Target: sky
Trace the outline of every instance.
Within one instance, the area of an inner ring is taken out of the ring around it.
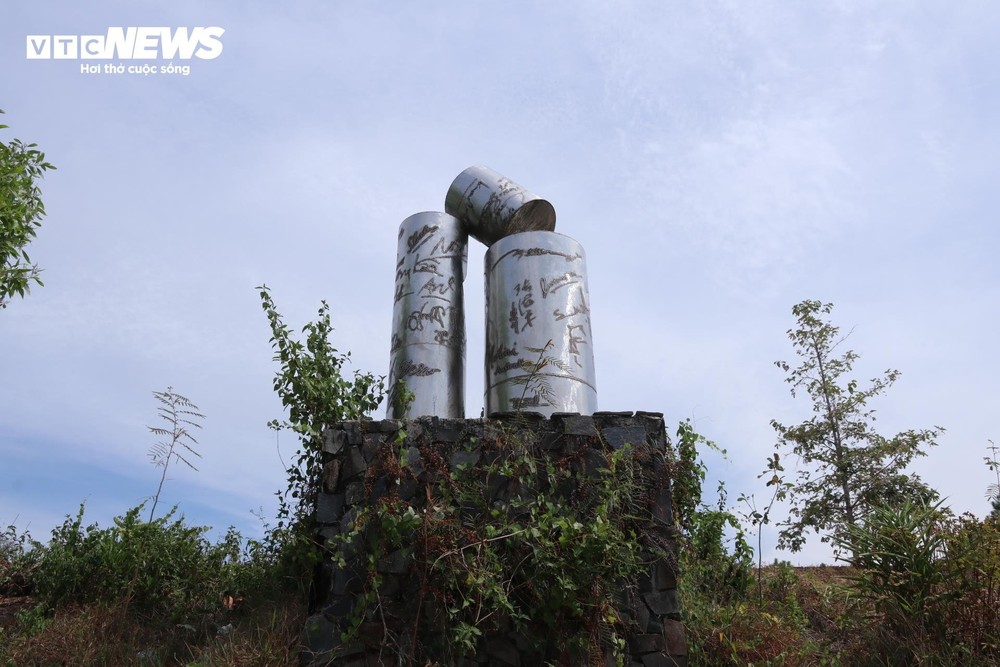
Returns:
[[[271,385],[276,369],[257,286],[266,283],[287,323],[298,330],[329,302],[335,348],[352,353],[353,368],[387,374],[398,223],[415,212],[442,210],[448,185],[467,166],[485,164],[552,202],[558,226],[586,248],[600,409],[662,411],[671,433],[684,418],[729,452],[727,460],[710,454],[706,500],[723,479],[733,505],[739,493],[768,495],[759,475],[777,442],[770,420],[793,424],[812,415],[808,400],[792,397],[775,360],[796,361],[785,332],[795,324],[790,308],[805,298],[831,302],[862,382],[893,368],[902,376],[874,406],[881,434],[937,426],[947,429],[914,468],[957,511],[985,515],[992,474],[982,462],[997,427],[1000,305],[996,179],[1000,140],[1000,5],[989,2],[514,2],[505,4],[352,2],[135,3],[102,1],[10,3],[0,24],[1,139],[36,142],[56,168],[41,184],[47,215],[29,250],[46,283],[0,313],[0,527],[12,524],[40,539],[85,502],[85,521],[103,524],[154,494],[160,473],[146,457],[158,422],[153,392],[173,387],[206,415],[198,437],[199,471],[173,466],[160,499],[194,523],[258,535],[273,513],[297,441],[265,427],[283,411]],[[28,58],[28,36],[94,35],[127,27],[222,27],[214,58],[91,61]],[[467,285],[467,416],[478,416],[483,405],[482,245],[471,241]],[[833,562],[828,549],[814,537],[801,553],[776,552],[774,527],[763,533],[764,561]],[[154,66],[155,74],[80,71],[90,63]]]

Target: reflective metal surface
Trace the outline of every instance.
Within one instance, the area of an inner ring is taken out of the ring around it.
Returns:
[[[395,419],[429,416],[464,418],[465,354],[466,349],[463,286],[467,256],[467,234],[461,221],[444,212],[422,212],[406,218],[399,228],[390,363],[387,418]],[[407,408],[396,382],[402,379],[414,398]]]
[[[554,231],[556,220],[555,210],[550,203],[489,168],[481,166],[473,166],[463,171],[450,186],[445,199],[445,211],[461,219],[466,225],[470,235],[489,246],[503,237],[514,233],[539,230]]]
[[[498,241],[487,250],[484,267],[486,303],[485,414],[518,410],[538,412],[548,416],[555,412],[577,412],[587,415],[598,410],[585,256],[582,246],[571,237],[547,231],[516,233]]]

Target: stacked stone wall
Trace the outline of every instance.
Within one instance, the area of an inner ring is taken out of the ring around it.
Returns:
[[[642,451],[644,513],[648,513],[656,554],[635,581],[621,582],[616,596],[626,645],[625,666],[686,666],[686,641],[679,613],[676,577],[676,544],[671,511],[667,439],[662,417],[659,413],[599,412],[591,416],[558,413],[550,418],[531,413],[511,413],[478,420],[423,418],[411,421],[392,420],[338,423],[324,434],[322,487],[316,501],[317,540],[327,546],[315,578],[311,613],[304,631],[303,665],[407,665],[416,651],[409,631],[395,632],[393,646],[387,644],[392,622],[419,616],[422,601],[416,591],[419,577],[404,549],[380,557],[378,564],[378,604],[385,613],[362,621],[346,643],[343,634],[357,621],[356,606],[373,584],[361,566],[368,542],[356,539],[345,551],[341,536],[350,534],[361,511],[388,497],[423,513],[447,495],[442,487],[456,470],[488,464],[505,441],[515,441],[537,456],[567,462],[586,475],[599,475],[609,453],[627,446]],[[540,648],[550,638],[533,636],[531,628],[508,626],[493,627],[481,637],[474,650],[458,660],[460,665],[511,667],[535,665],[554,656]],[[383,464],[387,452],[398,459],[399,467],[392,473]],[[513,491],[501,484],[487,490],[498,499]],[[606,664],[614,664],[609,650],[605,654]]]

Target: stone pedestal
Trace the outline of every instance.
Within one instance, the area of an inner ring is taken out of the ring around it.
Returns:
[[[477,420],[428,418],[339,423],[325,433],[323,480],[316,507],[318,538],[327,546],[314,583],[312,610],[303,633],[303,665],[419,665],[440,637],[428,636],[428,618],[463,606],[462,599],[435,599],[442,589],[427,586],[432,577],[465,571],[455,565],[469,559],[468,577],[480,571],[472,563],[484,544],[496,545],[508,536],[475,533],[486,515],[503,516],[529,532],[534,526],[529,509],[534,496],[522,479],[502,472],[529,459],[548,474],[546,496],[567,507],[586,508],[606,478],[627,465],[631,487],[629,521],[635,521],[643,564],[633,581],[592,581],[592,590],[579,590],[579,603],[589,614],[596,589],[615,599],[613,607],[603,611],[589,644],[591,657],[596,650],[605,664],[615,664],[607,637],[613,634],[624,640],[625,666],[686,665],[686,647],[676,588],[676,545],[666,461],[667,439],[661,414],[598,412],[591,416],[559,413],[547,418],[535,413],[507,413]],[[467,667],[578,663],[565,647],[557,645],[559,633],[507,618],[501,609],[483,609],[478,615],[482,623],[471,627],[465,650],[451,653],[453,662]],[[530,588],[534,577],[557,577],[559,573],[523,572],[531,556],[528,548],[523,562],[499,562],[500,579]],[[466,540],[458,550],[427,539],[428,517],[435,517],[437,529],[453,525],[457,538]],[[455,485],[471,475],[482,483],[482,497],[463,500]],[[396,517],[411,512],[412,523],[377,523],[375,508],[391,508]],[[566,633],[580,630],[573,619],[557,621]],[[477,583],[457,581],[473,601]],[[364,606],[373,612],[364,618],[358,611]]]

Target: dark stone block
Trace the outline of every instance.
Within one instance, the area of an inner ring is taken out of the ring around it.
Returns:
[[[494,503],[498,501],[506,500],[509,496],[509,489],[510,485],[508,479],[497,475],[491,475],[488,481],[486,491],[487,498]]]
[[[413,442],[423,437],[426,432],[424,425],[419,421],[412,421],[405,424],[403,428],[405,430],[407,441]]]
[[[631,411],[598,411],[592,414],[595,419],[613,418],[631,418],[635,414]]]
[[[322,474],[324,491],[328,493],[333,493],[336,489],[340,476],[340,461],[336,459],[332,459],[324,465]]]
[[[637,586],[640,593],[644,594],[654,592],[651,574],[650,572],[641,573],[637,578]]]
[[[679,605],[677,597],[676,590],[669,590],[648,593],[642,596],[653,613],[661,616],[674,615],[679,613]]]
[[[510,412],[502,413],[504,419],[515,426],[534,429],[548,419],[542,413],[531,411],[516,411]]]
[[[453,453],[450,458],[450,467],[454,470],[463,465],[471,468],[479,462],[480,456],[480,450],[476,448],[471,450],[458,450]]]
[[[425,471],[425,465],[419,450],[415,447],[411,447],[406,450],[406,463],[414,477],[419,478],[421,474]]]
[[[632,608],[634,618],[640,633],[648,633],[651,621],[658,625],[659,621],[654,619],[646,604],[641,599],[637,599]]]
[[[362,483],[358,482],[352,482],[346,486],[344,497],[347,505],[353,506],[361,503],[364,499],[364,487]]]
[[[456,443],[461,439],[464,428],[454,420],[442,420],[432,431],[433,442],[452,443]]]
[[[677,656],[687,656],[687,646],[685,630],[682,622],[678,620],[667,619],[663,621],[662,629],[665,641],[665,651],[668,655]]]
[[[348,437],[348,445],[360,445],[362,441],[362,434],[370,429],[365,428],[372,422],[348,422],[344,424]]]
[[[669,480],[664,477],[661,479],[662,485],[658,492],[654,497],[651,509],[652,516],[656,523],[665,528],[672,529],[674,526],[671,503]]]
[[[327,429],[324,433],[323,451],[330,454],[337,455],[348,443],[348,436],[347,432],[341,429]]]
[[[345,463],[343,469],[343,473],[346,479],[350,479],[358,476],[364,473],[367,469],[367,464],[359,446],[351,446],[346,452]]]
[[[592,437],[597,437],[599,433],[594,421],[591,417],[579,416],[567,416],[561,420],[562,430],[565,435],[570,435]]]
[[[557,451],[561,449],[564,443],[564,437],[561,431],[558,432],[548,429],[538,434],[538,447],[545,451]]]
[[[364,587],[364,579],[359,572],[357,567],[350,566],[337,569],[334,575],[334,581],[332,591],[335,596],[344,596],[361,592]]]
[[[333,524],[339,521],[342,516],[345,504],[345,499],[344,494],[339,494],[319,493],[317,496],[317,512],[316,519],[318,523],[325,524]]]
[[[652,568],[652,587],[656,590],[662,590],[676,588],[677,584],[675,568],[667,559],[661,559],[654,564]]]
[[[380,435],[374,434],[365,434],[362,439],[361,452],[365,462],[370,464],[374,458],[376,453],[385,440]]]
[[[675,667],[676,664],[672,658],[658,652],[642,655],[641,659],[643,667]]]
[[[659,632],[655,634],[635,634],[628,637],[628,643],[629,649],[633,655],[638,655],[662,651],[664,647],[664,638]]]
[[[379,422],[375,423],[375,430],[382,433],[394,433],[399,431],[403,426],[403,421],[395,419],[387,419]]]
[[[300,657],[302,665],[326,665],[335,657],[337,649],[340,648],[340,630],[323,614],[314,614],[307,619],[304,625],[301,637],[301,643],[308,649],[303,651]]]
[[[596,478],[603,474],[599,471],[608,469],[609,463],[607,458],[602,451],[593,449],[587,449],[582,453],[583,473],[590,478]]]
[[[342,557],[349,562],[356,560],[357,556],[362,552],[363,542],[359,535],[355,535],[351,540],[338,540],[335,553]],[[342,519],[342,524],[345,522]],[[341,531],[346,533],[346,530]]]
[[[348,532],[353,530],[354,526],[354,522],[358,511],[353,507],[349,507],[344,513],[339,523],[341,532]]]
[[[323,610],[323,616],[332,621],[339,619],[346,618],[352,613],[354,605],[353,600],[348,596],[343,596],[339,597],[334,597],[330,603]],[[336,635],[339,641],[339,631]]]
[[[379,560],[378,565],[378,571],[382,573],[393,574],[405,574],[409,571],[412,560],[412,556],[403,550],[398,550]]]
[[[397,490],[397,494],[400,500],[404,501],[408,501],[414,497],[419,487],[418,481],[408,476],[401,478]]]
[[[633,427],[611,426],[603,429],[602,434],[604,439],[612,448],[617,450],[627,445],[639,446],[646,443],[647,434],[645,429],[640,427]]]

